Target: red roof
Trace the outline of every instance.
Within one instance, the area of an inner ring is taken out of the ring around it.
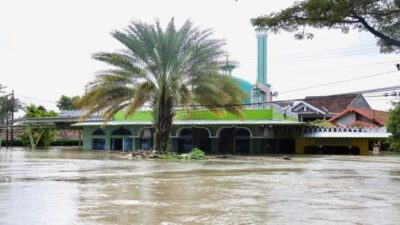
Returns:
[[[304,102],[305,102],[325,112],[330,113],[339,113],[347,109],[347,107],[360,95],[358,94],[343,94],[343,95],[321,96],[310,96],[305,98]]]
[[[379,126],[373,123],[371,123],[360,121],[355,121],[350,124],[346,126],[349,128],[354,127],[362,127],[371,128],[375,128],[379,127]]]
[[[388,112],[376,110],[370,110],[366,109],[354,108],[350,107],[336,115],[327,121],[332,122],[333,122],[339,118],[347,114],[348,113],[354,112],[358,114],[367,118],[377,124],[377,125],[384,126],[386,119],[388,115]],[[355,121],[352,123],[357,122],[362,122],[360,121]]]

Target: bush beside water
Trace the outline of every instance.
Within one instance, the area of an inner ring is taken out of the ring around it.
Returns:
[[[171,152],[169,152],[165,154],[160,155],[159,158],[164,159],[174,159],[193,160],[201,160],[205,159],[205,152],[197,148],[193,148],[191,152],[179,155],[175,153]]]

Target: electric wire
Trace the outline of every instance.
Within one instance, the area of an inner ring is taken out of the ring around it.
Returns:
[[[276,55],[275,57],[287,57],[303,55],[317,54],[321,54],[327,52],[345,51],[348,51],[345,49],[349,49],[349,51],[354,51],[350,49],[357,48],[364,48],[368,47],[377,46],[373,44],[366,44],[364,45],[359,45],[348,47],[338,48],[330,49],[326,49],[315,51],[309,51],[291,54]]]
[[[365,54],[378,53],[375,49],[374,51],[369,51],[357,53],[345,54],[338,55],[332,56],[325,56],[319,57],[313,58],[315,57],[309,58],[298,59],[292,60],[292,59],[284,61],[272,61],[271,59],[271,64],[284,64],[300,62],[309,61],[317,61],[329,59],[341,57],[353,56],[356,55]]]
[[[279,93],[281,94],[286,93],[290,93],[302,90],[306,90],[311,89],[328,86],[336,84],[343,83],[356,80],[364,79],[372,77],[380,76],[395,73],[399,71],[389,71],[387,72],[380,73],[369,75],[363,76],[347,79],[345,80],[337,81],[315,85],[310,86],[301,88],[293,89],[280,92]]]
[[[369,52],[374,51],[372,52],[377,52],[377,49],[375,48],[368,48],[364,49],[359,49],[350,51],[340,52],[326,53],[320,54],[316,54],[300,56],[291,56],[278,58],[276,57],[271,57],[271,62],[276,61],[286,60],[301,59],[321,57],[337,57],[342,55],[353,54],[361,54],[365,52]]]

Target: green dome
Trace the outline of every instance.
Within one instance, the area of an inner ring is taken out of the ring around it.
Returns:
[[[251,102],[250,93],[251,95],[251,83],[243,79],[237,77],[233,77],[233,78],[238,84],[243,91],[248,95],[246,99],[245,99],[243,103],[246,104],[250,104]]]

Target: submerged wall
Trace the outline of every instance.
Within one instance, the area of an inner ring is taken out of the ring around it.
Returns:
[[[201,126],[181,125],[172,127],[169,145],[169,150],[180,152],[180,153],[188,151],[195,147],[205,150],[207,153],[220,154],[290,154],[294,153],[301,154],[353,154],[368,155],[369,147],[369,138],[323,138],[302,137],[299,133],[303,129],[298,126],[232,125],[207,125]],[[93,149],[95,139],[104,139],[104,150],[112,150],[117,145],[121,148],[127,151],[143,149],[145,146],[151,149],[153,140],[152,134],[144,141],[141,135],[144,130],[151,127],[148,125],[131,125],[127,126],[106,126],[104,129],[99,126],[88,126],[83,128],[83,150],[89,150]],[[123,128],[130,134],[126,135],[111,135],[117,130]],[[183,134],[184,130],[194,133],[188,134]],[[102,131],[99,136],[96,130]],[[242,129],[239,135],[237,132]],[[200,130],[203,134],[200,135]]]
[[[330,139],[314,138],[315,139],[309,138],[299,138],[297,139],[296,140],[296,154],[305,154],[304,150],[309,146],[315,147],[323,149],[325,147],[331,147],[329,146],[338,147],[342,147],[350,149],[356,146],[359,150],[359,154],[362,155],[368,155],[369,151],[369,139],[346,139],[334,138]]]

